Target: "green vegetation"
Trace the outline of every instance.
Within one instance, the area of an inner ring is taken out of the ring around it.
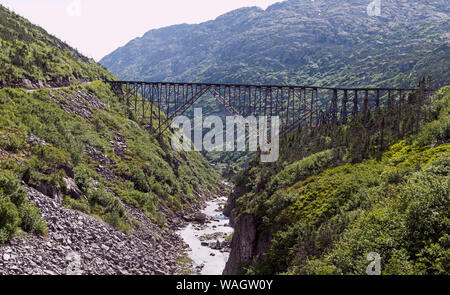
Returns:
[[[365,274],[368,265],[367,254],[371,252],[379,253],[382,259],[382,274],[448,274],[450,270],[450,193],[449,189],[450,145],[450,85],[435,93],[431,103],[419,91],[408,99],[409,103],[403,106],[405,116],[390,112],[386,106],[366,117],[357,116],[344,126],[324,126],[312,133],[302,130],[284,139],[282,148],[283,156],[279,163],[264,165],[257,162],[258,156],[237,180],[245,192],[237,201],[237,214],[253,214],[256,218],[257,229],[260,239],[268,234],[273,236],[269,249],[256,263],[241,262],[241,272],[252,274]],[[382,128],[374,122],[385,122]],[[384,140],[379,140],[383,132]]]
[[[61,90],[50,90],[44,89],[31,93],[18,89],[7,88],[0,90],[0,150],[4,151],[5,156],[0,159],[0,171],[21,179],[31,186],[50,195],[62,195],[65,205],[73,209],[98,216],[114,227],[126,232],[136,225],[132,218],[127,214],[123,202],[145,211],[153,222],[163,226],[166,220],[161,208],[180,212],[196,201],[195,193],[213,193],[218,179],[214,171],[199,153],[177,153],[172,150],[168,136],[160,140],[153,137],[138,122],[128,119],[129,109],[114,95],[106,84],[97,81],[85,86],[74,86]],[[23,228],[28,231],[34,230],[36,221],[32,216],[35,212],[27,206],[17,213],[24,221]],[[83,196],[74,199],[66,188],[65,181],[68,177],[73,179]],[[37,144],[29,140],[32,135],[46,142]],[[84,114],[73,102],[83,100]],[[13,214],[10,223],[17,224]],[[5,203],[8,209],[13,205]],[[125,146],[118,147],[119,142]]]
[[[78,81],[101,79],[115,79],[112,75],[100,65],[94,61],[83,56],[65,43],[50,35],[43,29],[30,23],[30,22],[0,5],[0,87],[5,86],[27,86],[23,79],[29,80],[31,84],[39,85],[39,81],[44,85],[59,86],[72,84]]]
[[[21,187],[17,176],[10,171],[6,171],[0,170],[0,244],[4,243],[20,231],[30,232],[35,232],[42,235],[47,232],[47,225],[41,218],[39,209],[28,203],[26,191]]]
[[[176,153],[171,149],[169,131],[160,140],[150,136],[145,122],[139,118],[101,81],[95,81],[86,85],[79,85],[84,81],[103,79],[112,80],[116,78],[100,65],[81,55],[77,51],[16,14],[0,5],[0,89],[0,132],[0,244],[21,232],[34,232],[45,235],[46,226],[40,217],[39,210],[28,202],[26,191],[20,186],[21,181],[43,193],[63,203],[66,207],[96,216],[112,226],[124,232],[140,227],[139,223],[127,213],[126,206],[133,206],[143,211],[156,224],[163,227],[166,222],[165,212],[182,211],[199,201],[196,196],[214,193],[219,180],[215,172],[202,156],[196,153]],[[41,89],[34,92],[9,87],[35,88],[45,86],[68,86],[60,90]]]
[[[345,124],[324,125],[312,130],[303,128],[282,138],[279,162],[262,165],[257,155],[236,178],[237,191],[243,193],[236,201],[237,222],[242,214],[253,214],[259,243],[271,239],[270,245],[254,245],[256,249],[268,249],[258,260],[240,262],[239,272],[251,274],[364,274],[368,264],[367,253],[376,252],[381,255],[383,274],[448,274],[450,262],[450,201],[449,184],[450,150],[450,86],[443,88],[431,98],[425,96],[423,79],[418,91],[403,101],[373,109],[352,118]],[[134,113],[101,81],[75,86],[84,80],[115,79],[108,71],[21,17],[0,6],[0,111],[0,244],[26,232],[45,235],[47,228],[38,209],[29,202],[22,182],[63,203],[66,207],[93,215],[123,232],[142,226],[125,209],[130,206],[140,209],[156,224],[164,228],[167,212],[180,212],[198,202],[197,195],[214,194],[219,180],[217,174],[199,153],[174,152],[170,145],[170,131],[158,140],[148,135],[148,123]],[[449,52],[448,47],[448,20],[434,17],[435,11],[446,10],[441,1],[429,1],[421,6],[421,15],[417,14],[413,1],[395,3],[384,18],[370,18],[364,13],[367,3],[349,6],[350,1],[299,1],[290,0],[270,6],[265,12],[255,7],[234,11],[205,24],[176,26],[154,31],[113,53],[102,61],[123,79],[168,80],[291,84],[412,86],[423,75],[434,75],[434,86],[448,85]],[[216,153],[207,156],[215,162],[243,160],[238,153],[232,156]],[[8,87],[37,86],[72,86],[57,90],[43,89],[33,92]],[[178,260],[186,274],[191,261],[182,255]],[[217,105],[211,100],[207,100],[204,115],[211,114]],[[138,113],[148,114],[148,110],[137,109]],[[337,2],[342,10],[334,9]]]

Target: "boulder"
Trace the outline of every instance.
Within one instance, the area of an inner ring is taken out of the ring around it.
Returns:
[[[66,187],[65,188],[66,193],[72,198],[74,199],[78,199],[84,196],[82,192],[78,187],[73,179],[71,178],[64,177],[63,179],[65,183]]]
[[[206,222],[206,218],[207,218],[206,214],[202,213],[196,213],[194,217],[194,220],[199,223],[202,224],[204,224]]]
[[[38,191],[47,196],[51,198],[58,204],[62,204],[63,199],[60,191],[52,184],[45,181],[41,181],[40,185],[36,188]]]

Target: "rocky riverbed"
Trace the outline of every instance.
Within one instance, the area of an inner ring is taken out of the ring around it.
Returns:
[[[229,256],[231,235],[233,230],[229,223],[229,219],[222,213],[227,200],[227,196],[223,196],[208,202],[206,208],[199,214],[197,214],[196,218],[178,233],[189,247],[186,253],[192,262],[193,274],[210,275],[221,275],[224,269]]]

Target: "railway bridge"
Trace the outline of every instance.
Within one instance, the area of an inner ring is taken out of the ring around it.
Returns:
[[[256,116],[280,116],[280,134],[288,132],[299,126],[307,126],[314,127],[324,123],[335,122],[346,123],[349,117],[383,105],[396,105],[401,106],[405,101],[406,95],[417,90],[409,88],[340,87],[297,86],[293,85],[261,85],[239,84],[191,83],[161,82],[127,81],[105,81],[111,88],[130,108],[137,115],[148,121],[152,133],[160,135],[170,127],[172,121],[175,117],[183,114],[201,98],[206,96],[213,97],[232,115],[247,117],[251,115]]]

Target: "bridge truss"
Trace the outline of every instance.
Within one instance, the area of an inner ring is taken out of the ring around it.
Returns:
[[[141,116],[144,121],[148,121],[151,132],[159,136],[169,128],[173,119],[177,116],[182,115],[202,97],[210,96],[215,98],[231,115],[247,117],[251,116],[280,116],[280,133],[286,133],[299,126],[315,127],[321,124],[332,122],[347,122],[348,118],[361,112],[365,112],[371,108],[395,103],[404,103],[405,95],[417,89],[397,88],[357,88],[301,86],[225,84],[196,83],[152,82],[126,81],[106,81],[114,92],[124,101],[135,114]]]

